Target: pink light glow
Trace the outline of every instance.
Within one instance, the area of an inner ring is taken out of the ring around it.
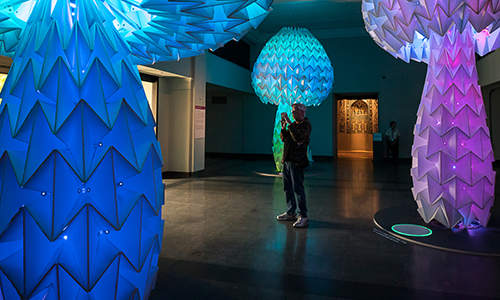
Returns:
[[[427,139],[428,146],[426,152],[418,153],[424,148],[419,148],[414,154],[412,173],[414,185],[414,193],[420,215],[427,223],[434,218],[451,229],[461,220],[466,226],[476,219],[486,226],[489,219],[489,211],[493,204],[494,178],[495,174],[490,163],[494,159],[486,123],[480,88],[478,84],[477,72],[456,72],[458,68],[476,67],[474,59],[468,61],[467,57],[474,57],[474,35],[470,32],[464,32],[461,36],[458,31],[443,37],[433,36],[430,40],[431,55],[424,90],[430,90],[436,86],[443,85],[441,91],[429,94],[426,101],[430,98],[430,111],[421,110],[418,115],[416,128],[425,128],[421,125],[425,120],[425,116],[430,115],[443,121],[444,132],[436,125],[430,123],[431,129],[440,135],[443,147],[433,147],[433,140],[426,138],[427,133],[417,129],[415,133],[415,140]],[[450,183],[455,187],[445,194],[434,192],[432,185],[427,185],[430,174],[438,174],[436,180],[445,189]],[[426,162],[437,156],[441,157],[440,162],[433,169]],[[450,111],[449,103],[455,102],[457,109]],[[455,93],[446,92],[455,87]],[[472,130],[470,123],[475,124]],[[423,187],[428,186],[428,191]]]
[[[415,130],[414,143],[412,148],[413,166],[411,172],[414,186],[412,190],[420,214],[425,222],[436,220],[451,229],[461,221],[465,227],[477,220],[485,226],[489,222],[490,209],[493,205],[495,176],[491,163],[494,159],[489,131],[486,125],[486,115],[475,66],[475,53],[483,55],[500,47],[500,16],[497,5],[481,0],[420,0],[421,5],[401,0],[362,0],[362,9],[365,26],[370,35],[379,46],[393,55],[407,62],[411,59],[429,64]],[[416,20],[405,24],[399,20]]]

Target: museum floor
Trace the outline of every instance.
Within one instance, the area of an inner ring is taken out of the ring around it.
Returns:
[[[166,200],[163,212],[165,227],[156,288],[151,293],[150,300],[181,299],[399,299],[500,299],[500,260],[500,256],[473,255],[434,249],[386,236],[374,225],[373,216],[379,210],[412,202],[410,164],[404,162],[397,164],[372,163],[370,159],[341,159],[336,162],[314,162],[305,180],[308,199],[310,226],[302,229],[293,228],[292,222],[276,222],[276,215],[284,212],[286,207],[280,177],[257,175],[254,171],[272,170],[273,161],[212,158],[207,158],[205,171],[191,179],[166,179]],[[500,214],[498,203],[493,214]]]

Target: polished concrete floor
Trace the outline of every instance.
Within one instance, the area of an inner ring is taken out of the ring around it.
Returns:
[[[205,171],[193,178],[166,179],[166,200],[163,212],[165,227],[156,288],[151,293],[150,300],[179,299],[426,299],[500,299],[500,257],[468,255],[421,246],[386,236],[374,226],[373,217],[378,210],[393,206],[412,202],[410,164],[403,162],[397,164],[373,163],[368,159],[341,159],[335,162],[313,162],[314,176],[306,176],[305,184],[308,201],[310,224],[307,228],[295,229],[290,222],[278,222],[275,217],[286,210],[281,177],[259,176],[253,172],[271,168],[273,159],[263,160],[207,158]]]

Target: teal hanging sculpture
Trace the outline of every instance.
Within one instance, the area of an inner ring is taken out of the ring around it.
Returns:
[[[333,73],[333,68],[326,52],[320,42],[305,28],[283,28],[267,42],[257,59],[252,72],[252,84],[257,95],[264,104],[270,103],[278,106],[276,117],[273,138],[273,153],[276,167],[279,172],[283,169],[281,163],[283,147],[280,137],[281,126],[280,121],[282,112],[287,112],[291,120],[291,105],[295,103],[301,103],[307,106],[318,106],[328,96],[332,89],[334,80]]]
[[[13,63],[1,94],[0,119],[0,299],[66,300],[87,299],[100,300],[147,299],[155,283],[162,240],[163,225],[161,210],[164,200],[161,151],[154,132],[155,124],[135,64],[183,58],[199,54],[207,47],[217,47],[229,39],[239,37],[268,13],[270,1],[245,1],[228,3],[224,1],[171,2],[167,1],[142,1],[96,0],[41,0],[35,1],[3,0],[0,9],[0,54],[13,56]],[[184,23],[174,27],[176,21]]]

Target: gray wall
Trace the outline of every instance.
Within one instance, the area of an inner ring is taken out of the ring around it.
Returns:
[[[500,117],[498,113],[500,110],[500,81],[481,88],[482,92],[483,100],[485,105],[485,109],[487,116],[486,122],[489,129],[495,160],[500,160]]]
[[[500,80],[500,68],[497,67],[500,66],[500,51],[495,51],[481,58],[477,63],[477,67],[479,79],[479,84],[485,87],[492,84],[498,83]]]
[[[200,111],[205,111],[206,83],[207,66],[206,61],[206,55],[201,55],[196,57],[183,59],[177,62],[164,62],[141,68],[143,72],[159,76],[158,87],[158,107],[157,134],[162,150],[163,164],[162,172],[182,172],[189,173],[205,169],[205,143],[204,126],[195,126],[196,117]]]
[[[496,51],[479,60],[477,63],[478,74],[479,78],[479,83],[482,87],[482,94],[487,115],[487,122],[490,132],[491,140],[495,158],[495,160],[500,160],[500,115],[497,113],[500,112],[500,51]]]
[[[370,92],[379,94],[379,122],[380,132],[385,132],[391,120],[396,120],[402,133],[400,148],[401,157],[411,157],[411,147],[413,143],[413,129],[424,83],[427,64],[414,62],[406,63],[393,57],[377,46],[368,35],[364,37],[355,37],[320,40],[331,59],[335,72],[335,81],[332,93],[320,106],[308,108],[307,115],[312,122],[311,150],[313,155],[332,156],[334,151],[333,146],[333,115],[333,94]],[[275,106],[262,104],[256,96],[249,93],[212,86],[207,89],[207,105],[206,152],[257,154],[272,154],[272,131],[276,110]],[[227,95],[228,99],[227,104],[211,104],[212,95]],[[252,46],[252,66],[264,44]],[[250,70],[238,80],[251,82]],[[207,82],[211,83],[213,77],[207,74]],[[212,72],[209,66],[208,73]]]
[[[216,86],[210,85],[207,89],[206,151],[216,153],[240,153],[263,154],[272,153],[272,133],[276,108],[275,106],[262,104],[256,95],[229,89],[221,89]],[[227,97],[227,104],[213,104],[211,98],[215,96],[223,96]]]
[[[161,146],[164,165],[162,169],[163,172],[169,171],[180,172],[190,172],[192,167],[191,150],[191,133],[192,113],[191,80],[188,78],[165,78],[159,78],[159,83],[158,124],[157,128],[158,138]]]

